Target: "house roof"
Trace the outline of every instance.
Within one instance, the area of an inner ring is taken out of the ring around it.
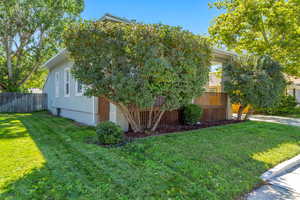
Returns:
[[[98,20],[102,21],[106,21],[105,20],[117,22],[130,23],[135,22],[132,20],[128,20],[128,19],[115,16],[108,13],[107,13]]]
[[[64,61],[68,59],[68,53],[66,49],[63,49],[60,51],[45,63],[41,66],[50,69],[54,67],[59,63]],[[237,55],[237,54],[233,52],[220,49],[216,48],[213,48],[212,52],[213,56],[213,62],[215,63],[220,62],[224,62],[224,60],[226,60],[230,57]],[[133,20],[128,20],[128,19],[115,16],[112,15],[108,13],[107,13],[102,17],[101,16],[100,21],[104,21],[107,20],[117,22],[129,23],[133,23],[135,21]]]

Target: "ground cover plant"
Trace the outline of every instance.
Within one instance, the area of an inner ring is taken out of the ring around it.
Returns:
[[[49,115],[45,113],[35,113],[33,114],[0,114],[0,199],[6,200],[63,199],[218,199],[235,199],[253,189],[256,185],[261,183],[259,177],[264,171],[277,164],[300,153],[300,128],[284,125],[260,122],[247,122],[209,128],[176,134],[153,137],[137,140],[121,147],[115,148],[106,148],[93,144],[84,143],[87,136],[96,136],[95,129],[87,126],[80,126],[70,120]]]

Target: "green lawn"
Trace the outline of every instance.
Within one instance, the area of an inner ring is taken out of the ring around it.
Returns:
[[[35,113],[33,114],[0,114],[0,200],[19,200],[47,199],[56,200],[77,199],[82,200],[105,199],[226,199],[235,199],[247,192],[261,182],[259,177],[264,171],[282,161],[292,157],[300,153],[300,128],[261,122],[250,122],[209,128],[177,134],[154,137],[139,140],[120,148],[105,148],[85,143],[86,137],[95,135],[93,128],[75,125],[72,121],[51,116],[45,113]]]

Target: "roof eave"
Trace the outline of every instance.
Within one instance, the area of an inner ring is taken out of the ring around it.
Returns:
[[[67,59],[68,58],[67,55],[67,50],[65,49],[63,49],[55,55],[45,63],[41,66],[44,68],[50,69],[55,66],[57,65],[55,64],[62,62],[62,61]]]

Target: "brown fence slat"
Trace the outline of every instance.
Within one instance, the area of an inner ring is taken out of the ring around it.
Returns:
[[[101,122],[104,121],[109,121],[109,120],[110,104],[108,100],[102,97],[100,97],[98,98],[99,102],[98,100],[98,106],[99,104],[98,109],[99,117]]]
[[[47,108],[47,94],[40,94],[22,93],[18,93],[10,92],[8,93],[0,93],[0,114],[1,112],[10,113],[21,113],[39,111],[48,109]]]

